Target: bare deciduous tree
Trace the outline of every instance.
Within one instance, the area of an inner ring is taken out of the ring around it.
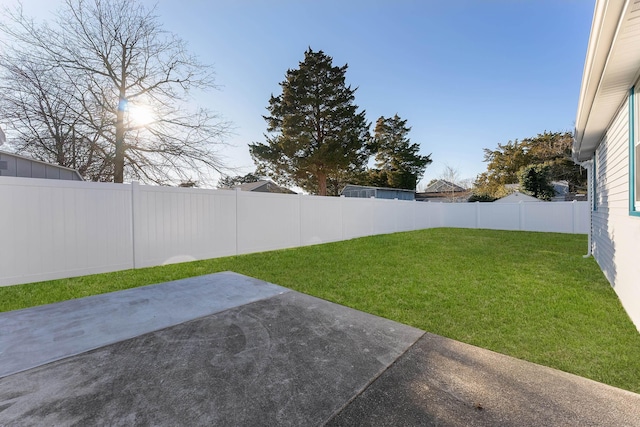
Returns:
[[[450,202],[455,202],[460,200],[462,191],[460,189],[468,190],[471,186],[469,179],[462,179],[459,170],[446,163],[440,177],[440,179],[448,183],[447,190],[446,189],[447,195],[446,199]],[[465,193],[462,199],[464,199]]]
[[[119,183],[128,178],[159,183],[195,179],[206,182],[208,172],[224,168],[216,151],[227,129],[227,124],[208,110],[189,108],[190,90],[214,89],[213,72],[189,53],[183,40],[162,30],[153,9],[147,10],[134,0],[67,0],[56,16],[55,25],[39,24],[24,16],[21,9],[6,12],[7,23],[0,24],[0,29],[9,41],[0,55],[0,67],[4,80],[14,88],[0,101],[18,136],[13,144],[17,149],[43,157],[41,153],[54,152],[56,162],[69,166],[86,165],[84,175],[96,180],[112,180]],[[50,105],[38,105],[48,99]]]
[[[0,58],[0,66],[4,71],[0,86],[0,108],[3,118],[11,123],[15,136],[12,140],[13,148],[20,152],[26,152],[37,159],[76,169],[88,179],[99,180],[106,175],[109,168],[108,157],[104,147],[99,145],[100,140],[97,133],[91,133],[88,128],[84,127],[82,118],[78,113],[82,106],[75,98],[73,85],[67,80],[62,78],[56,69],[33,58],[14,51],[12,56],[4,56]],[[88,139],[82,135],[92,135],[92,140]]]

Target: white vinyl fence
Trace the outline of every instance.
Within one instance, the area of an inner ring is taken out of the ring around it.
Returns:
[[[309,245],[349,239],[364,236],[438,227],[480,228],[575,233],[588,233],[590,225],[589,202],[575,202],[500,204],[482,203],[456,204],[372,199],[340,198],[149,186],[136,184],[113,184],[22,178],[1,177],[0,182],[0,286],[24,283],[171,263]]]

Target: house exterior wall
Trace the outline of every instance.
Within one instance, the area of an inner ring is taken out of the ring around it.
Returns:
[[[391,199],[406,200],[415,200],[415,192],[409,190],[373,187],[350,185],[346,185],[340,194],[346,197],[359,198],[371,198],[386,199],[393,200]]]
[[[52,164],[47,164],[43,162],[25,158],[21,156],[12,155],[11,153],[0,152],[0,176],[54,179],[78,181],[83,181],[77,171]]]
[[[636,326],[640,330],[640,263],[637,259],[637,255],[640,251],[640,217],[629,215],[629,113],[628,100],[625,100],[608,128],[595,153],[595,174],[592,186],[592,253],[605,275],[617,294],[622,304]]]
[[[376,194],[376,198],[385,199],[411,200],[415,200],[415,193],[401,190],[385,189],[378,189]]]

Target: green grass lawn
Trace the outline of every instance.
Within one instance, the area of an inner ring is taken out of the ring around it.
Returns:
[[[471,344],[586,377],[635,392],[640,392],[640,335],[622,308],[613,290],[592,258],[582,258],[587,249],[587,238],[583,235],[441,228],[363,238],[322,245],[172,265],[0,288],[0,311],[4,311],[219,271],[231,270]]]

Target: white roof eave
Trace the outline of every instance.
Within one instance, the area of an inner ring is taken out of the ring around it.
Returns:
[[[573,159],[578,162],[590,159],[593,155],[617,111],[626,98],[629,90],[637,78],[640,67],[640,31],[640,19],[633,19],[640,17],[640,0],[613,1],[596,0],[594,15],[584,68],[577,114],[573,148]]]

